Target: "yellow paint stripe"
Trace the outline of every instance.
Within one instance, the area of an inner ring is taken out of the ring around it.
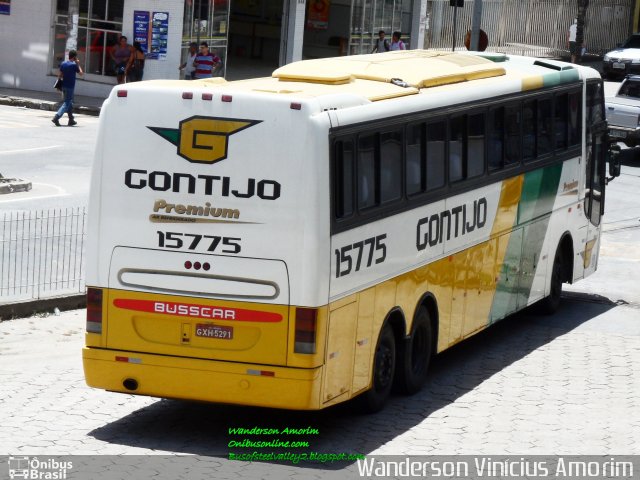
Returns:
[[[522,91],[526,91],[531,90],[542,88],[544,85],[543,76],[529,76],[531,77],[526,77],[522,79]]]

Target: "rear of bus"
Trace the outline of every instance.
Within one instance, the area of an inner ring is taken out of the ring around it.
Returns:
[[[317,280],[329,278],[328,173],[328,116],[310,99],[302,101],[282,92],[265,92],[238,81],[239,87],[213,80],[201,82],[153,81],[115,87],[103,108],[92,176],[87,271],[88,300],[86,346],[82,352],[86,379],[89,386],[113,391],[161,397],[298,409],[321,409],[320,393],[328,283]]]

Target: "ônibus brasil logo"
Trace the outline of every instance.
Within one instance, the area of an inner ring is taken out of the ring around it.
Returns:
[[[260,120],[235,119],[231,118],[198,116],[193,116],[180,121],[178,129],[147,126],[148,128],[177,147],[177,154],[190,162],[211,164],[227,158],[228,142],[229,136],[261,122]]]

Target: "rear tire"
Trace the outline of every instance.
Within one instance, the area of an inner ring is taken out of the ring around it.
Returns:
[[[551,277],[550,294],[539,303],[541,313],[552,315],[558,310],[560,303],[562,290],[564,266],[564,261],[562,252],[559,245],[555,255]]]
[[[423,306],[418,309],[415,317],[411,335],[407,341],[403,343],[398,353],[396,373],[396,378],[398,389],[403,393],[411,395],[418,392],[422,387],[426,381],[430,362],[433,352],[433,337],[428,310]]]
[[[374,413],[380,411],[384,406],[389,396],[393,383],[396,359],[396,347],[394,334],[390,325],[386,323],[380,333],[376,347],[373,366],[373,378],[371,388],[360,396],[360,401],[363,409],[368,413]]]

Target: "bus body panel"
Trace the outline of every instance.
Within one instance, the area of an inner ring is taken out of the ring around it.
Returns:
[[[526,94],[561,84],[574,89],[597,74],[580,66],[563,72],[565,65],[535,66],[534,60],[510,57],[514,74],[428,88],[390,100],[371,101],[352,92],[304,96],[305,83],[287,82],[258,91],[250,88],[251,83],[152,82],[115,88],[103,109],[92,179],[87,285],[103,290],[102,332],[88,333],[83,358],[88,385],[126,393],[294,409],[321,409],[353,397],[372,387],[377,339],[385,321],[393,317],[398,343],[408,339],[416,312],[429,298],[437,353],[550,294],[554,254],[565,234],[572,236],[572,281],[594,272],[600,231],[586,216],[585,141],[558,159],[542,158],[510,175],[483,174],[487,180],[462,190],[451,182],[451,193],[393,212],[342,229],[334,219],[334,132],[361,132],[378,128],[399,129],[411,122],[477,112],[506,96],[512,104]],[[314,340],[305,352],[297,348],[301,340]],[[128,92],[124,99],[116,95],[124,87]],[[406,176],[404,145],[402,175]]]

